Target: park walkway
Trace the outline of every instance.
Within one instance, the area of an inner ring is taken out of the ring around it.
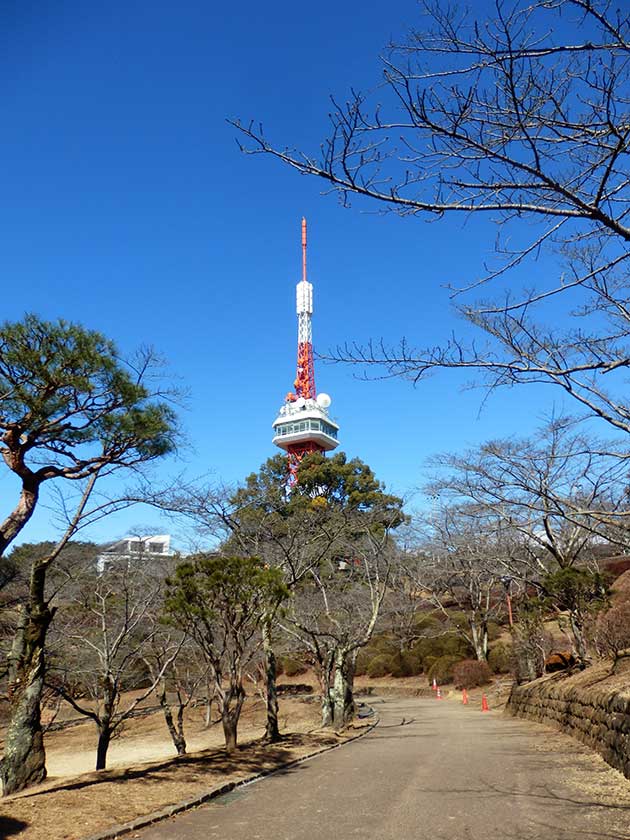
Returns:
[[[486,714],[453,701],[392,699],[376,704],[382,723],[369,735],[353,743],[231,793],[203,807],[133,835],[144,840],[364,840],[554,840],[628,840],[630,836],[630,783],[582,746],[548,728],[495,713]]]

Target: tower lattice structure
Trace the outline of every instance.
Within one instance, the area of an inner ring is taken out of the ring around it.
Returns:
[[[317,395],[315,381],[312,333],[313,287],[307,278],[307,230],[306,219],[302,218],[302,278],[296,287],[296,307],[298,322],[297,368],[293,391],[288,393],[277,417],[273,424],[274,432],[273,443],[287,452],[288,472],[289,485],[295,484],[299,464],[304,456],[311,453],[331,451],[337,447],[339,426],[327,414],[332,399],[325,393]]]

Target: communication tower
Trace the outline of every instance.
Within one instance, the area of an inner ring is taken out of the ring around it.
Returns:
[[[273,426],[274,432],[273,443],[287,452],[289,484],[295,484],[299,462],[308,453],[332,451],[337,447],[339,426],[330,418],[328,412],[331,402],[330,396],[324,393],[316,394],[312,338],[313,286],[307,279],[306,257],[307,241],[307,230],[306,219],[302,218],[302,278],[296,287],[296,306],[298,323],[297,370],[293,391],[288,393]]]

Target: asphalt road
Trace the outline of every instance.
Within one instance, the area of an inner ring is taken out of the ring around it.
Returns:
[[[575,742],[539,725],[473,709],[451,701],[392,699],[376,706],[381,714],[381,725],[364,738],[224,796],[203,807],[133,835],[142,840],[332,840],[413,840],[595,840],[628,840],[630,836],[630,783]]]

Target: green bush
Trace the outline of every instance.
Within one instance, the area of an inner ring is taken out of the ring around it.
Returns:
[[[513,654],[513,649],[511,644],[503,642],[499,642],[488,652],[488,665],[493,673],[508,673],[512,670]]]
[[[432,637],[427,637],[419,640],[413,647],[411,653],[422,661],[424,673],[427,673],[434,661],[444,656],[448,656],[455,657],[457,661],[469,657],[472,652],[466,642],[454,633],[449,633]]]
[[[426,675],[430,684],[435,677],[438,684],[443,685],[453,681],[453,669],[456,664],[461,661],[460,657],[447,654],[436,659],[431,666]]]
[[[384,632],[372,638],[368,646],[359,650],[356,661],[355,674],[358,676],[366,674],[371,677],[379,677],[389,674],[396,678],[416,676],[427,672],[437,659],[448,657],[456,661],[469,657],[471,652],[467,644],[454,633],[447,633],[420,639],[409,650],[400,651],[400,642]],[[422,629],[429,631],[440,624],[434,617],[429,616],[421,618]]]
[[[369,647],[377,653],[387,655],[395,655],[399,648],[398,643],[390,637],[384,634],[380,635],[374,636],[370,642]]]
[[[497,623],[493,621],[489,621],[487,624],[488,640],[490,642],[494,642],[501,636],[503,632],[503,628]]]
[[[288,677],[298,676],[307,672],[309,667],[302,661],[293,657],[284,657],[282,660],[282,667],[284,675]]]
[[[457,689],[470,689],[479,686],[485,685],[491,682],[491,672],[487,662],[476,660],[464,660],[457,663],[453,666],[453,680]]]
[[[427,632],[438,628],[440,624],[439,619],[435,615],[427,614],[428,615],[419,616],[414,623],[414,627],[419,631],[423,631]]]
[[[420,657],[412,651],[405,651],[401,657],[401,665],[403,672],[402,676],[417,676],[423,672],[423,662],[421,657]]]
[[[361,676],[366,674],[370,662],[379,654],[373,647],[364,647],[359,650],[356,658],[355,667],[355,676]]]
[[[368,666],[367,671],[368,677],[373,678],[383,677],[384,676],[391,673],[391,666],[392,668],[391,658],[387,655],[383,654],[379,654],[372,659]]]
[[[405,670],[403,666],[403,662],[401,657],[398,653],[398,655],[387,657],[389,661],[389,672],[392,677],[396,678],[400,678],[406,676]]]
[[[401,653],[398,649],[394,654],[389,655],[385,654],[379,654],[379,656],[384,656],[388,659],[390,668],[389,673],[396,678],[415,676],[422,673],[422,660],[411,652],[407,650]]]
[[[423,669],[424,673],[428,674],[436,661],[440,657],[434,656],[426,656],[423,661]]]

